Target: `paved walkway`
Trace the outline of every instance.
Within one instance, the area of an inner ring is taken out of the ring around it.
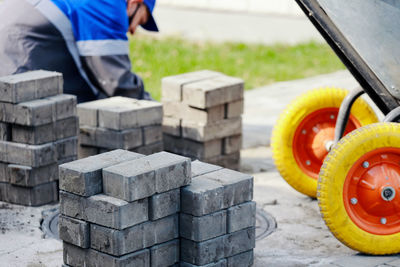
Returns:
[[[271,44],[278,43],[285,43],[292,44],[314,40],[323,42],[323,39],[314,27],[305,16],[300,18],[287,16],[254,14],[234,12],[222,12],[198,9],[178,8],[174,8],[163,6],[158,6],[155,10],[155,17],[160,30],[159,36],[166,36],[173,35],[192,40],[223,42],[227,41],[253,43]]]

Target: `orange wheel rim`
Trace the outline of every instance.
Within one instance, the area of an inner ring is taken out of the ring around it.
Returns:
[[[334,140],[334,136],[336,120],[339,110],[339,108],[326,108],[317,110],[305,117],[299,125],[295,132],[292,145],[294,157],[301,170],[309,176],[317,180],[319,172],[324,160],[328,153],[326,147],[328,143]],[[351,114],[345,131],[345,135],[361,126],[357,119],[353,116]]]
[[[370,233],[380,235],[388,235],[400,232],[400,148],[381,148],[371,151],[360,158],[353,166],[347,176],[344,184],[343,193],[343,199],[346,210],[351,220],[360,228]]]

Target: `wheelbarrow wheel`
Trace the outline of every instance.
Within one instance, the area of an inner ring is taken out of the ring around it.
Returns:
[[[354,131],[342,139],[332,150],[326,158],[320,172],[318,186],[318,202],[323,219],[335,237],[350,248],[364,253],[380,255],[398,253],[400,252],[400,124],[390,123],[378,123],[363,127]]]
[[[341,104],[348,92],[346,90],[335,88],[321,88],[306,93],[298,98],[285,109],[274,128],[271,143],[275,164],[282,177],[296,190],[311,197],[316,197],[318,175],[324,159],[328,153],[326,147],[334,138],[334,134],[337,115]],[[370,106],[363,99],[359,98],[353,105],[345,134],[362,126],[377,122],[377,117]]]

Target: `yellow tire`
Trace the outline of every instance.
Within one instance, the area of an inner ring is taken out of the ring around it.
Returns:
[[[341,104],[348,92],[346,90],[335,88],[321,88],[306,93],[298,98],[284,110],[273,130],[271,143],[275,165],[283,178],[295,189],[300,192],[311,197],[316,197],[318,175],[324,159],[328,153],[325,147],[327,142],[333,140],[336,118]],[[363,99],[359,98],[354,104],[352,108],[349,122],[346,129],[346,133],[362,126],[377,122],[377,117],[370,106]]]
[[[400,124],[392,123],[376,123],[356,130],[344,137],[332,150],[327,156],[321,169],[318,185],[318,201],[322,216],[330,230],[339,241],[353,249],[365,253],[379,255],[399,253],[400,249]]]

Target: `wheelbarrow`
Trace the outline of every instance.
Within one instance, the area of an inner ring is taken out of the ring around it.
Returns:
[[[323,88],[311,91],[301,96],[288,106],[282,114],[274,128],[272,139],[273,156],[277,167],[283,178],[296,190],[311,197],[317,197],[321,213],[326,224],[335,237],[350,248],[364,253],[379,255],[400,253],[400,124],[396,122],[400,117],[400,1],[389,0],[295,0],[301,8],[358,82],[360,87],[350,91],[334,88]],[[379,122],[373,110],[361,96],[365,92],[385,116],[383,121]]]

